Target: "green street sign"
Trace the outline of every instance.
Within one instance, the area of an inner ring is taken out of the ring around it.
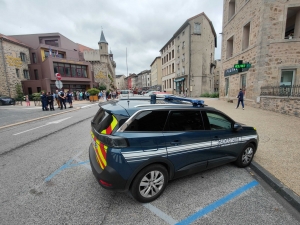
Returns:
[[[235,63],[234,68],[239,69],[247,68],[251,68],[251,64],[249,63],[244,63],[242,64],[236,64]]]

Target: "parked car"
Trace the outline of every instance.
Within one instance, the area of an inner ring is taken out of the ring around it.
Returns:
[[[119,92],[119,96],[122,97],[127,97],[134,96],[133,91],[131,90],[120,90]]]
[[[257,149],[259,137],[255,128],[238,123],[222,112],[213,108],[205,106],[203,101],[195,99],[172,96],[168,96],[158,101],[154,104],[150,104],[149,97],[135,97],[127,99],[103,103],[99,104],[100,108],[91,122],[91,130],[92,142],[89,148],[89,155],[92,171],[99,184],[105,189],[124,191],[129,190],[136,200],[142,202],[151,202],[161,195],[170,180],[233,162],[239,167],[247,167],[251,162]]]
[[[7,96],[1,95],[0,96],[0,105],[15,105],[15,99]]]
[[[167,95],[171,95],[173,94],[169,94],[165,92],[155,91],[151,91],[143,95],[145,96],[149,96],[153,94],[154,94],[158,97],[165,97]]]

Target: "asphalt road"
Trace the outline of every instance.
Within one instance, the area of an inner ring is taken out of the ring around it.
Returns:
[[[281,200],[249,169],[240,169],[231,164],[180,179],[170,182],[162,196],[155,201],[148,204],[137,203],[128,193],[111,192],[100,187],[92,174],[88,159],[88,147],[90,143],[90,120],[99,107],[95,105],[67,113],[7,128],[0,130],[0,212],[1,224],[177,224],[284,224],[295,225],[300,223],[296,214],[284,205],[280,204]],[[16,110],[12,109],[8,115],[14,114]]]

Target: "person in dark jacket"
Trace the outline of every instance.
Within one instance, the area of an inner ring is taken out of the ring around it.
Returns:
[[[238,103],[236,107],[236,110],[238,108],[240,103],[242,104],[243,111],[244,109],[244,94],[241,88],[240,90],[237,97],[238,99]]]
[[[67,101],[69,104],[70,105],[69,108],[73,108],[72,103],[72,99],[73,95],[74,94],[70,93],[70,91],[68,91],[66,97]]]
[[[47,95],[47,101],[51,112],[52,109],[54,111],[53,101],[54,102],[53,96],[49,91]]]
[[[47,97],[44,91],[41,92],[41,97],[40,95],[42,104],[42,109],[43,111],[47,111],[48,110],[47,105]]]
[[[65,94],[62,90],[60,91],[59,91],[58,95],[60,102],[60,110],[64,109],[63,108],[63,105],[66,110],[66,98]]]

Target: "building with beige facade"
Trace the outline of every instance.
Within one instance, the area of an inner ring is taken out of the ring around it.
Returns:
[[[214,77],[213,73],[215,48],[217,44],[217,37],[212,23],[203,11],[202,13],[188,19],[175,33],[172,37],[163,47],[160,51],[162,63],[162,89],[169,93],[180,95],[185,95],[193,97],[198,97],[202,94],[207,93],[212,93],[214,89]]]
[[[126,81],[127,82],[125,78],[127,77],[124,75],[116,75],[116,86],[118,90],[122,90],[127,89],[127,85]]]
[[[287,1],[277,0],[224,0],[224,7],[222,39],[222,73],[220,79],[220,97],[226,99],[234,99],[241,87],[245,94],[245,103],[258,107],[289,114],[299,115],[299,99],[296,98],[300,93],[294,85],[300,85],[300,4],[299,0],[291,0]],[[251,64],[251,68],[247,68],[240,72],[234,68],[234,64],[237,64],[239,60]]]
[[[30,56],[29,51],[30,47],[24,43],[14,38],[10,37],[0,34],[0,95],[4,95],[12,97],[16,97],[16,85],[21,83],[22,81],[30,79],[29,75],[29,71],[28,64],[30,64]]]
[[[108,90],[109,88],[114,89],[110,86],[113,85],[116,87],[116,81],[115,72],[116,64],[113,58],[113,55],[111,51],[109,53],[108,47],[108,43],[105,38],[103,31],[101,31],[100,41],[98,42],[99,48],[100,49],[91,50],[87,50],[83,51],[84,60],[91,63],[94,76],[94,81],[99,84],[103,84],[107,86]]]
[[[159,56],[154,59],[155,60],[151,63],[150,67],[151,67],[150,86],[150,87],[152,90],[156,90],[160,91],[161,90],[162,80],[162,70],[161,57]]]

